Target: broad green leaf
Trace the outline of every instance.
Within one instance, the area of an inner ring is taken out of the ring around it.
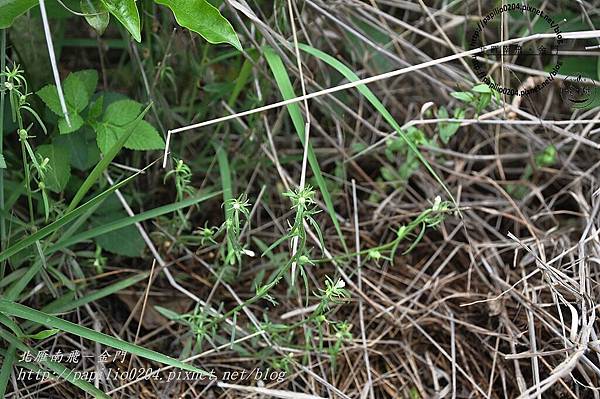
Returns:
[[[486,93],[491,94],[492,92],[492,91],[489,85],[485,84],[478,84],[472,88],[472,91],[479,93]]]
[[[60,135],[53,140],[54,143],[65,148],[69,151],[71,166],[79,170],[85,171],[94,166],[100,159],[100,153],[95,141],[95,133],[90,128],[86,126],[77,134]]]
[[[63,84],[65,97],[65,102],[78,113],[79,113],[89,105],[89,101],[95,90],[98,80],[98,73],[94,70],[82,70],[68,75]]]
[[[94,241],[104,249],[114,254],[131,257],[140,257],[142,252],[145,247],[145,244],[138,230],[133,224],[127,226],[110,230],[95,237]],[[97,210],[92,218],[93,226],[105,226],[120,220],[130,220],[116,196],[112,196],[105,200]],[[127,236],[126,240],[122,239]]]
[[[111,103],[107,108],[101,122],[96,125],[97,141],[99,149],[104,153],[113,145],[124,132],[130,129],[134,119],[138,115],[142,105],[132,100],[121,100]],[[165,143],[162,138],[154,127],[148,123],[142,120],[135,127],[130,136],[125,143],[124,147],[134,150],[148,150],[164,148]]]
[[[69,120],[71,125],[69,125],[64,117],[61,117],[58,122],[59,131],[61,135],[64,135],[72,133],[80,129],[84,125],[84,121],[82,117],[77,113],[73,112],[69,112]]]
[[[135,0],[101,0],[109,12],[118,19],[121,24],[129,31],[137,42],[141,42],[140,18]]]
[[[36,93],[54,113],[59,116],[59,120],[58,125],[60,134],[68,134],[78,130],[84,125],[84,119],[78,114],[86,108],[97,85],[98,77],[96,70],[84,70],[69,74],[63,83],[64,89],[65,100],[69,114],[70,127],[64,118],[57,91],[56,86],[51,84],[44,87]]]
[[[213,7],[207,0],[155,0],[155,2],[169,7],[172,11],[179,25],[197,33],[207,40],[211,44],[225,43],[229,43],[242,52],[242,47],[238,37],[229,21],[222,16],[217,8]]]
[[[102,120],[118,126],[123,126],[131,122],[139,115],[142,105],[135,101],[127,99],[113,102],[107,107]]]
[[[134,132],[126,142],[125,147],[132,150],[148,150],[163,149],[165,145],[165,142],[156,129],[146,121],[141,121],[139,125],[135,128]]]
[[[78,190],[75,196],[67,208],[67,212],[74,210],[85,195],[100,177],[121,149],[123,145],[133,132],[133,130],[146,114],[150,108],[152,104],[149,104],[137,117],[131,125],[131,128],[122,136],[119,139],[109,150],[95,167]],[[118,184],[110,188],[117,186]]]
[[[61,116],[63,115],[57,91],[56,86],[52,84],[50,84],[43,87],[38,91],[36,93],[48,107],[49,109],[57,115]]]
[[[162,354],[111,336],[91,329],[50,315],[11,301],[4,299],[0,299],[0,312],[16,317],[28,320],[78,336],[82,338],[133,354],[146,359],[155,361],[175,367],[203,374],[207,374],[206,372],[191,365]]]
[[[38,0],[0,0],[0,29],[8,28],[13,22],[15,18],[24,13],[34,6],[38,4]]]
[[[80,0],[80,4],[82,12],[86,14],[85,18],[88,23],[99,35],[103,34],[103,33],[108,25],[110,17],[107,9],[105,5],[99,0]]]
[[[69,113],[80,113],[88,104],[90,99],[94,92],[97,85],[98,75],[95,70],[82,70],[68,75],[63,84],[65,99]],[[45,86],[36,93],[53,112],[59,116],[63,114],[55,84],[50,84]]]
[[[48,144],[37,147],[36,152],[38,154],[43,158],[48,158],[48,169],[45,175],[45,183],[47,188],[54,192],[59,193],[65,188],[70,178],[70,169],[69,152],[65,147],[54,144]]]

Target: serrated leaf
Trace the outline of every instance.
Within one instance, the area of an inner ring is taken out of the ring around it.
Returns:
[[[0,29],[8,28],[12,24],[16,17],[23,14],[33,7],[38,4],[38,0],[0,0]]]
[[[222,16],[217,8],[213,7],[207,0],[155,0],[155,2],[169,7],[175,16],[175,18],[180,25],[199,34],[209,42],[213,44],[222,43],[229,43],[242,52],[242,47],[238,37],[229,21]]]
[[[60,135],[54,139],[54,143],[67,149],[70,154],[70,160],[71,166],[82,171],[87,170],[96,164],[100,158],[100,153],[95,141],[95,134],[89,127],[85,127],[80,133],[76,134]]]
[[[36,93],[48,107],[53,112],[60,117],[58,124],[60,134],[68,134],[78,130],[83,126],[84,122],[79,113],[85,109],[89,103],[89,101],[94,92],[97,85],[98,75],[95,70],[82,70],[68,75],[63,84],[65,99],[71,125],[69,126],[64,118],[57,91],[56,86],[52,84],[45,86]]]
[[[102,119],[106,122],[119,126],[123,126],[133,121],[138,116],[142,106],[139,102],[127,99],[113,102],[107,108]]]
[[[97,245],[114,254],[131,257],[139,257],[146,246],[137,228],[132,223],[132,225],[106,232],[93,238]],[[108,225],[113,222],[129,218],[116,196],[110,196],[98,207],[92,220],[92,226],[96,227]]]
[[[118,139],[124,133],[129,130],[130,126],[138,115],[141,109],[141,104],[131,100],[121,100],[113,103],[108,106],[100,123],[96,126],[97,140],[98,146],[103,153],[109,149]],[[144,121],[140,121],[135,128],[133,132],[125,143],[124,147],[134,150],[143,150],[160,149],[164,147],[164,142],[162,138],[153,126]]]
[[[99,0],[80,0],[80,4],[82,12],[86,14],[85,18],[89,25],[100,35],[102,35],[108,25],[110,18],[108,10],[104,4]]]
[[[87,118],[88,122],[98,120],[102,114],[104,101],[104,96],[100,96],[89,106],[88,111]]]
[[[129,149],[136,150],[151,150],[164,148],[165,142],[156,129],[146,121],[141,121],[131,136],[126,142],[124,146]]]
[[[140,18],[135,0],[101,0],[109,12],[118,19],[121,24],[128,30],[137,42],[141,42]]]
[[[49,170],[46,171],[45,180],[46,187],[52,191],[59,193],[65,188],[70,178],[70,172],[69,153],[64,147],[54,144],[46,144],[38,147],[35,152],[43,158],[49,158],[48,166]]]
[[[70,73],[65,80],[63,84],[65,99],[68,107],[75,111],[79,113],[86,108],[92,95],[97,85],[98,77],[96,70],[85,70],[74,73]]]
[[[57,329],[50,329],[48,330],[43,330],[35,334],[29,335],[25,335],[26,338],[34,339],[35,340],[43,340],[52,336],[56,334],[61,330]]]
[[[70,127],[64,118],[60,118],[58,124],[60,134],[63,135],[72,133],[78,130],[83,126],[84,122],[83,118],[78,114],[73,112],[69,112],[69,120],[71,124]]]
[[[55,85],[50,84],[43,87],[38,91],[36,93],[48,107],[49,109],[57,115],[62,116],[63,114],[58,95],[57,90]]]

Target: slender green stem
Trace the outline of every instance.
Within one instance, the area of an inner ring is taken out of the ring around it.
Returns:
[[[21,147],[23,162],[24,173],[25,181],[24,185],[27,193],[29,213],[30,215],[30,222],[33,227],[35,218],[33,207],[32,194],[30,184],[30,179],[31,179],[28,160],[27,159],[27,152],[24,141],[21,142]]]
[[[0,252],[4,250],[7,238],[6,235],[6,223],[4,215],[5,200],[4,195],[4,170],[0,167],[0,210],[3,210],[0,213]],[[0,155],[3,155],[4,118],[5,98],[5,93],[2,89],[0,92]],[[0,35],[0,72],[5,71],[6,57],[6,31],[4,28]],[[5,270],[5,262],[0,263],[0,279],[4,278]],[[0,79],[0,85],[4,86],[5,78],[3,75]]]

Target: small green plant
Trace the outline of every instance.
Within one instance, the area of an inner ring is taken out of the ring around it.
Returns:
[[[520,178],[521,181],[530,181],[535,171],[539,169],[555,165],[557,161],[557,149],[553,144],[545,148],[534,155],[533,166],[530,162],[525,168]],[[523,199],[529,190],[525,185],[516,185],[512,184],[507,186],[507,192],[517,199]]]
[[[403,133],[404,137],[399,134],[392,139],[387,141],[385,153],[388,160],[392,163],[394,163],[401,159],[398,169],[389,165],[383,166],[380,170],[381,175],[385,181],[392,182],[400,181],[404,183],[419,169],[420,161],[417,155],[410,147],[407,143],[407,139],[416,147],[423,145],[432,145],[433,141],[428,138],[422,130],[410,125]]]
[[[191,170],[187,164],[185,164],[183,160],[175,160],[175,167],[166,173],[162,182],[165,182],[171,178],[175,181],[176,195],[177,202],[183,200],[186,196],[193,195],[194,191],[193,187],[190,186],[192,175]],[[188,225],[188,220],[180,209],[178,214],[183,227],[185,229]]]
[[[451,96],[465,103],[474,108],[475,112],[475,115],[479,115],[491,102],[493,99],[500,103],[501,100],[499,92],[491,89],[489,85],[482,83],[472,87],[470,91],[459,91],[450,93]]]
[[[352,341],[352,337],[351,330],[352,325],[345,321],[333,323],[334,335],[335,340],[329,347],[327,351],[330,355],[332,366],[335,371],[337,357],[339,356],[342,346],[345,343]]]
[[[320,317],[324,317],[326,310],[330,309],[331,305],[335,305],[343,303],[350,295],[349,291],[345,287],[345,280],[339,279],[335,282],[326,275],[325,288],[319,290],[321,294],[315,294],[320,300],[319,305],[314,312],[314,316],[318,318]]]
[[[315,198],[316,192],[311,186],[310,185],[283,193],[283,197],[288,197],[292,203],[291,209],[295,211],[294,223],[290,227],[287,233],[274,242],[265,252],[269,252],[283,242],[290,241],[292,246],[292,255],[290,260],[285,266],[281,268],[282,274],[287,272],[287,266],[297,266],[303,279],[306,292],[308,296],[308,280],[306,274],[305,267],[314,264],[310,258],[310,254],[307,247],[307,234],[305,228],[305,223],[311,226],[317,234],[321,245],[324,247],[323,237],[320,226],[316,221],[313,216],[320,212],[316,206]]]
[[[99,149],[104,155],[132,125],[142,109],[142,104],[129,99],[116,99],[112,95],[113,101],[105,103],[105,96],[101,94],[94,95],[98,80],[98,76],[96,70],[84,70],[68,74],[64,82],[64,94],[70,121],[70,126],[63,115],[56,86],[52,84],[45,86],[36,93],[54,114],[58,115],[58,128],[60,136],[77,132],[85,125],[91,127],[96,134],[96,141]],[[134,131],[125,143],[125,148],[136,150],[164,149],[164,141],[155,128],[146,121],[141,121],[135,125]]]
[[[216,329],[216,325],[209,322],[213,319],[198,303],[194,308],[192,312],[185,314],[179,314],[166,308],[159,306],[155,306],[155,309],[166,318],[177,322],[184,325],[189,328],[189,332],[194,338],[194,346],[193,351],[199,351],[204,340],[214,338],[217,332]]]
[[[46,133],[46,128],[36,111],[32,109],[27,99],[31,94],[28,89],[27,81],[24,76],[24,72],[18,65],[14,65],[13,68],[6,67],[5,71],[0,72],[0,76],[4,77],[4,86],[0,90],[8,93],[12,119],[16,123],[18,128],[17,132],[18,140],[21,145],[21,150],[24,174],[24,184],[27,195],[30,222],[33,226],[36,214],[34,210],[32,195],[34,191],[40,191],[42,195],[44,207],[44,213],[47,221],[49,216],[50,208],[46,189],[50,187],[57,189],[59,188],[53,184],[48,184],[46,178],[51,167],[57,165],[50,165],[51,160],[46,155],[52,150],[44,146],[40,148],[40,152],[36,155],[30,141],[33,137],[29,132],[32,126],[25,126],[24,115],[25,111],[32,115],[38,122],[42,130]],[[37,189],[33,190],[31,187],[32,181],[37,184]]]
[[[247,221],[250,215],[250,203],[244,193],[237,198],[232,199],[223,205],[230,210],[225,214],[229,215],[225,221],[223,226],[226,233],[227,250],[224,259],[224,264],[231,266],[236,264],[240,265],[242,260],[242,255],[254,256],[253,252],[245,248],[241,241],[242,223]]]
[[[460,127],[460,122],[442,121],[438,123],[438,131],[439,137],[442,143],[448,144],[450,140],[456,133]],[[442,119],[450,119],[448,111],[444,106],[440,106],[437,113],[437,118]],[[463,119],[465,116],[465,110],[461,108],[458,108],[454,110],[452,119]]]

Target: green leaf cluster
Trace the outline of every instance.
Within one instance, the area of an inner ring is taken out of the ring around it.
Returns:
[[[155,0],[156,3],[166,6],[172,11],[178,24],[200,35],[212,44],[223,43],[228,43],[241,51],[242,47],[238,37],[230,23],[221,14],[218,9],[205,0]],[[140,13],[135,0],[80,0],[81,12],[90,26],[100,34],[104,32],[109,23],[111,15],[119,21],[137,42],[141,42],[141,26]],[[0,28],[6,28],[12,25],[15,19],[38,4],[38,0],[0,0]]]
[[[44,182],[46,188],[57,193],[63,192],[70,181],[72,167],[85,172],[99,162],[101,153],[106,156],[117,143],[124,139],[123,147],[133,150],[152,150],[165,148],[163,138],[153,126],[139,117],[142,113],[142,104],[129,99],[108,94],[95,93],[98,80],[97,72],[93,70],[85,70],[69,74],[63,83],[65,100],[67,106],[70,126],[63,114],[55,85],[46,85],[36,93],[58,119],[57,126],[59,134],[53,137],[49,143],[38,146],[35,151],[37,157],[46,170]],[[135,257],[140,255],[144,247],[144,243],[137,229],[132,225],[97,236],[94,240],[98,246],[118,255]],[[98,210],[97,216],[91,219],[92,226],[108,223],[126,216],[119,205],[109,201]],[[129,237],[124,242],[123,236]]]

